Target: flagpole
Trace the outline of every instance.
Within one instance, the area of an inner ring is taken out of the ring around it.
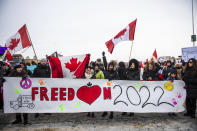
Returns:
[[[27,28],[26,26],[27,33],[30,41],[32,45],[33,51],[36,57],[37,63],[38,61],[37,56],[35,50],[35,49],[31,40],[31,39],[30,35],[27,29]]]
[[[130,51],[129,61],[130,61],[132,49],[133,47],[133,41],[132,39],[132,43]]]

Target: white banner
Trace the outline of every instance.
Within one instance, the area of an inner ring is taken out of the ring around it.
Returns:
[[[130,112],[146,113],[149,112],[181,112],[185,110],[184,105],[185,100],[186,96],[186,92],[184,88],[184,82],[179,80],[180,81],[169,82],[171,81],[130,81],[116,80],[112,81],[102,80],[74,79],[63,79],[41,78],[28,78],[25,80],[21,80],[21,78],[7,78],[3,88],[4,94],[4,113],[20,113],[24,112],[31,113],[64,113],[87,112],[100,112],[107,111]]]

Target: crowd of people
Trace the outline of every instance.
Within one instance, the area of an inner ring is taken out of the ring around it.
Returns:
[[[139,61],[135,59],[131,59],[127,65],[123,62],[112,61],[108,62],[106,58],[104,51],[102,54],[102,60],[98,59],[94,62],[90,62],[90,64],[86,66],[82,79],[97,79],[120,80],[134,80],[157,81],[165,81],[182,80],[185,82],[186,86],[185,86],[187,94],[186,101],[186,111],[187,111],[184,115],[195,119],[196,102],[197,96],[197,61],[192,58],[187,62],[177,63],[172,62],[168,60],[164,62],[158,62],[150,61],[145,63],[143,69],[140,65]],[[33,71],[27,70],[27,65],[31,65],[28,63],[17,63],[13,66],[9,66],[2,63],[1,76],[1,83],[5,82],[4,81],[3,77],[22,77],[22,79],[29,77],[33,77],[50,78],[51,74],[50,66],[47,63],[47,59],[42,59],[40,63],[36,67]],[[28,114],[24,113],[25,114],[16,113],[16,120],[12,123],[15,124],[22,123],[22,115],[24,119],[24,124],[28,124]],[[89,117],[95,117],[95,113],[90,112],[86,115]],[[108,114],[107,112],[103,112],[102,117],[106,117]],[[109,117],[111,119],[113,119],[113,112],[110,112]],[[122,116],[127,115],[127,113],[123,111]],[[169,113],[170,116],[174,116],[177,114]],[[131,112],[128,116],[132,116],[135,114]],[[1,108],[3,107],[2,100],[1,96]],[[35,118],[39,116],[39,114],[35,114]]]

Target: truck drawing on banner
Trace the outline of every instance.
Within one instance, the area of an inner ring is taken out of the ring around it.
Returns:
[[[33,109],[35,106],[32,101],[32,99],[31,95],[19,95],[16,101],[10,101],[10,107],[16,110],[22,107],[27,107],[31,109]]]

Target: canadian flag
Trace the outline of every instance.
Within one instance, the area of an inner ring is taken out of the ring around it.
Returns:
[[[16,52],[21,50],[32,45],[28,36],[26,25],[23,25],[18,31],[17,33],[8,39],[5,45],[7,47],[8,47],[7,57],[11,59],[11,55],[12,55]]]
[[[121,31],[113,38],[105,43],[107,47],[109,52],[112,54],[114,48],[118,43],[122,41],[126,41],[130,40],[130,41],[134,40],[135,29],[136,25],[137,19],[132,22],[125,28]]]
[[[155,51],[153,53],[153,57],[152,55],[151,61],[158,62],[157,52],[155,48]]]
[[[69,56],[65,57],[55,57],[51,56],[49,59],[49,63],[52,71],[52,78],[81,78],[84,73],[86,65],[89,64],[90,56],[89,54],[86,54],[84,55]]]
[[[140,61],[140,67],[143,68],[144,68],[144,62]]]

